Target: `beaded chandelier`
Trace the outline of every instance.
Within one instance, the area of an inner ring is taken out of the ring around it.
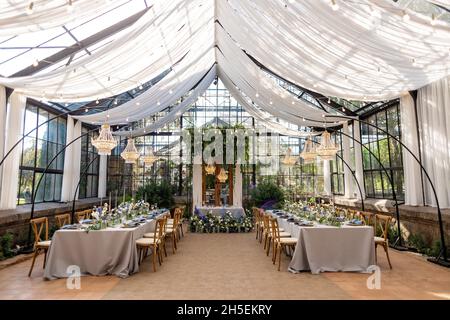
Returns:
[[[338,153],[338,148],[335,143],[331,141],[331,135],[328,131],[324,131],[322,135],[321,136],[321,142],[320,146],[317,147],[317,155],[323,160],[332,160],[335,158],[337,151]]]
[[[283,164],[288,166],[292,166],[296,163],[296,159],[295,157],[291,157],[291,152],[292,152],[291,148],[288,148],[285,156],[283,160],[282,161]]]
[[[127,146],[121,154],[121,156],[125,161],[125,163],[132,164],[134,164],[138,159],[140,155],[136,148],[134,141],[132,138],[128,138]]]
[[[302,157],[304,161],[304,163],[310,163],[314,161],[317,156],[317,153],[316,148],[313,142],[310,137],[306,140],[304,148],[300,155],[301,159]]]
[[[223,169],[225,168],[221,168],[221,169],[218,175],[217,174],[217,179],[218,179],[220,183],[225,183],[228,178],[227,172]]]
[[[96,148],[99,155],[110,155],[112,150],[113,149],[117,146],[117,142],[114,138],[111,131],[109,124],[103,124],[99,133],[99,135],[96,139],[92,138],[91,137],[91,142],[94,147]]]
[[[140,156],[145,165],[151,165],[158,160],[158,157],[154,155],[153,151],[151,149],[150,152],[148,154]]]

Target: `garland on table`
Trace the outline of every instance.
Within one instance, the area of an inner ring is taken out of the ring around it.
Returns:
[[[234,217],[231,212],[227,211],[223,217],[219,215],[213,215],[210,210],[206,215],[200,214],[194,214],[190,219],[190,228],[191,232],[208,233],[215,233],[222,232],[226,233],[245,232],[250,232],[253,228],[253,218],[249,215],[241,217]]]

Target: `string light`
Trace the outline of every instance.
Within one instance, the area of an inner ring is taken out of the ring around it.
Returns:
[[[331,99],[329,97],[327,102],[328,102],[329,105],[331,103]]]
[[[28,6],[26,10],[26,12],[29,16],[30,15],[32,14],[34,10],[33,11],[34,7],[34,3],[35,2],[31,1]]]
[[[116,98],[114,101],[115,106],[116,105],[118,104],[118,100]]]
[[[257,91],[256,95],[257,99],[259,97],[259,93]]]
[[[294,105],[295,103],[295,101],[292,101],[291,104]]]
[[[158,107],[160,105],[160,101],[158,101],[157,103]]]
[[[139,89],[142,90],[143,89],[143,85],[141,84],[140,83]]]
[[[72,12],[73,10],[73,5],[72,0],[68,0],[68,4],[67,9],[68,12]]]
[[[339,9],[339,5],[337,4],[336,0],[331,0],[331,6],[333,11],[337,11]]]
[[[35,59],[33,63],[33,66],[36,67],[37,67],[39,63],[38,59]]]
[[[432,14],[431,21],[430,22],[432,26],[436,25],[436,18],[435,14]]]
[[[409,14],[405,11],[403,11],[403,21],[407,22],[408,20],[409,22],[410,18]]]
[[[171,90],[169,90],[169,94],[172,94],[174,92]]]
[[[416,67],[417,66],[416,59],[414,58],[412,58],[412,66]]]
[[[136,102],[136,105],[139,106],[140,104],[140,102]]]
[[[99,99],[97,98],[96,100],[96,104],[99,104]]]
[[[85,110],[86,113],[89,111],[87,107]]]

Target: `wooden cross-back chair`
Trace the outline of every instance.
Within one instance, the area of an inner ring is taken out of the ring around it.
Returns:
[[[48,217],[41,217],[43,218],[38,218],[30,220],[30,224],[31,224],[34,236],[34,252],[30,269],[28,275],[30,278],[35,262],[36,258],[42,250],[44,253],[44,257],[43,268],[45,268],[48,249],[49,249],[51,242],[48,238]]]
[[[365,225],[374,227],[376,222],[376,214],[375,214],[371,212],[361,211],[359,212],[358,212],[361,218]]]
[[[254,224],[256,231],[256,239],[261,241],[263,229],[263,225],[262,216],[263,214],[261,209],[253,206],[252,211],[254,218]]]
[[[273,255],[272,260],[274,265],[276,263],[277,255],[279,260],[278,263],[278,271],[280,271],[281,259],[281,254],[287,247],[291,248],[293,252],[297,243],[297,238],[291,237],[290,236],[282,237],[282,233],[279,228],[277,218],[270,218],[273,242]]]
[[[59,228],[64,227],[62,226],[71,224],[71,216],[69,213],[65,213],[65,214],[56,215],[55,217],[56,223],[58,227]]]
[[[92,209],[87,209],[82,211],[76,212],[76,219],[78,223],[83,220],[92,218],[91,217],[92,211]]]
[[[164,232],[166,220],[165,218],[160,218],[156,220],[155,227],[155,232],[153,233],[153,237],[145,237],[137,240],[136,242],[137,250],[138,248],[139,264],[144,259],[148,252],[148,248],[152,250],[152,261],[153,271],[156,272],[156,258],[160,266],[163,261],[162,252],[164,236]]]
[[[374,229],[375,235],[374,239],[375,243],[375,257],[377,261],[377,252],[376,250],[378,245],[382,246],[386,254],[390,269],[392,269],[392,267],[388,251],[389,249],[389,244],[388,233],[390,225],[392,218],[391,216],[376,214],[375,217],[375,225]],[[381,233],[378,237],[377,235],[377,229],[380,228]]]

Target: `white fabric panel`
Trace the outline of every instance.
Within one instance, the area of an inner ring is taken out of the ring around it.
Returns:
[[[405,200],[405,204],[414,206],[423,205],[421,171],[419,164],[405,148],[402,147],[404,176]],[[417,129],[414,104],[413,98],[409,94],[401,97],[400,102],[402,141],[419,159],[419,142],[417,134]]]
[[[78,199],[79,189],[77,191],[76,196],[75,194],[75,190],[80,178],[81,148],[81,138],[73,143],[72,157],[69,161],[71,162],[72,166],[72,190],[70,196],[72,201],[75,195],[75,199]],[[81,136],[81,127],[82,125],[81,121],[77,121],[74,125],[73,132],[73,140]]]
[[[185,1],[181,0],[171,1],[155,0],[152,7],[135,23],[124,31],[122,35],[107,45],[61,69],[50,71],[43,71],[31,76],[11,78],[0,78],[0,83],[16,89],[16,91],[37,99],[43,98],[54,101],[83,101],[112,96],[139,86],[139,84],[150,80],[171,67],[191,50],[214,43],[213,28],[214,18],[212,1],[202,0]]]
[[[186,99],[173,108],[168,114],[149,125],[144,128],[137,129],[132,131],[118,131],[114,132],[115,135],[120,136],[132,136],[134,137],[142,135],[146,133],[153,132],[178,118],[196,101],[198,97],[206,91],[214,79],[216,75],[216,66],[214,65],[208,73]],[[147,117],[152,115],[151,113]]]
[[[73,157],[74,143],[70,145],[65,149],[64,160],[64,170],[62,183],[61,198],[61,202],[67,202],[73,200],[73,198],[71,199],[73,180],[73,161],[71,161],[72,157]],[[70,143],[74,138],[74,121],[72,117],[68,115],[67,119],[66,132],[66,144]]]
[[[242,207],[242,181],[243,183],[241,170],[240,165],[236,165],[235,170],[234,176],[233,197],[233,206],[238,207]]]
[[[289,3],[285,8],[285,2],[268,0],[250,1],[228,0],[230,1],[217,1],[217,14],[220,22],[231,36],[249,54],[274,72],[297,84],[325,95],[360,100],[380,100],[398,97],[401,93],[419,88],[450,73],[450,58],[448,48],[448,40],[450,36],[450,28],[441,21],[433,28],[426,17],[412,16],[409,22],[402,21],[402,10],[398,10],[391,1],[363,0],[356,3],[339,0],[339,11],[332,11],[329,1],[306,0]]]
[[[324,187],[324,191],[325,195],[326,195],[332,196],[331,179],[330,160],[323,160],[323,167]]]
[[[354,189],[353,182],[352,174],[350,170],[347,166],[344,165],[344,183],[345,195],[344,193],[345,198],[352,198]],[[344,135],[342,137],[342,144],[343,150],[342,157],[345,162],[349,164],[351,163],[350,154],[350,138]],[[349,131],[348,124],[349,123],[345,122],[342,129],[343,133],[349,135]]]
[[[195,210],[195,207],[201,207],[203,203],[202,198],[202,165],[200,164],[194,164],[199,162],[195,161],[194,160],[193,169],[192,187],[193,193],[193,199],[192,197],[193,205],[193,210]]]
[[[354,148],[355,156],[354,154],[355,164],[355,175],[360,187],[363,198],[364,199],[366,198],[365,191],[364,177],[363,166],[362,151],[362,147],[359,143],[355,142],[354,144]],[[354,139],[357,141],[361,141],[361,131],[360,122],[358,121],[354,121],[353,129]],[[357,194],[357,198],[361,200],[361,195],[358,190]]]
[[[33,13],[28,16],[27,11],[31,0],[6,0],[0,2],[0,36],[4,37],[9,36],[14,36],[19,34],[48,29],[64,25],[73,21],[86,18],[97,15],[100,11],[112,6],[107,0],[73,0],[72,11],[68,11],[68,0],[34,0]]]
[[[2,169],[3,171],[1,183],[2,185],[0,197],[0,209],[14,209],[17,205],[17,201],[20,159],[21,155],[21,148],[15,148],[5,161]],[[10,97],[9,104],[7,110],[6,126],[5,143],[4,150],[10,150],[17,141],[21,138],[23,131],[23,125],[26,102],[26,97],[14,92]]]
[[[0,159],[3,159],[4,155],[7,151],[3,149],[5,145],[6,125],[7,109],[6,96],[6,92],[5,87],[1,86],[0,87]],[[2,181],[2,169],[0,166],[0,181]],[[1,191],[1,187],[2,187],[0,182],[0,193]]]
[[[107,156],[105,155],[100,155],[99,168],[98,192],[98,198],[106,198],[107,184]]]
[[[450,111],[449,107],[450,103],[450,81],[448,77],[418,90],[417,103],[420,127],[422,159],[424,166],[431,178],[437,191],[439,202],[441,208],[450,208],[450,202]],[[436,203],[430,185],[424,181],[426,196],[426,203],[436,206]]]
[[[163,110],[174,103],[183,96],[197,84],[208,71],[214,63],[214,48],[208,45],[206,48],[200,48],[200,51],[191,51],[180,64],[182,68],[178,71],[174,72],[167,76],[145,92],[137,97],[121,105],[110,110],[89,115],[83,116],[76,117],[84,122],[98,123],[102,123],[107,120],[111,124],[122,124],[128,121],[136,121],[154,114]]]

